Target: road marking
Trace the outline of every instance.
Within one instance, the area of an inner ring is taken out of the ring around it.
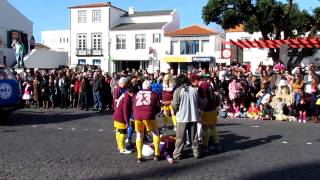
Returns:
[[[62,130],[62,128],[58,128],[58,130]]]
[[[284,144],[285,144],[289,143],[286,141],[281,142]]]
[[[309,145],[313,145],[312,144],[311,142],[309,142],[305,144]]]
[[[250,127],[254,128],[260,128],[262,126],[256,125],[254,125]]]
[[[103,129],[99,129],[99,132],[103,132]]]
[[[75,131],[75,128],[71,128],[72,131]]]
[[[31,126],[34,128],[35,128],[38,126],[36,125]]]
[[[90,129],[84,129],[84,131],[88,131]]]

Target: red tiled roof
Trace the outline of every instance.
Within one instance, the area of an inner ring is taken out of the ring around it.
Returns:
[[[217,32],[213,31],[213,30],[206,27],[204,27],[197,25],[194,25],[180,29],[169,32],[168,32],[164,35],[169,36],[191,36],[208,35],[213,35],[218,34]]]
[[[108,7],[112,6],[110,2],[106,2],[108,3],[97,3],[82,5],[69,7],[69,9],[80,8],[89,8],[104,7]]]
[[[242,24],[240,24],[238,25],[233,28],[231,28],[224,31],[228,33],[233,32],[245,32],[244,29],[244,25]]]

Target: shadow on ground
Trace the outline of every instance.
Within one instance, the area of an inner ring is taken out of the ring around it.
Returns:
[[[184,172],[187,172],[195,168],[205,168],[209,166],[211,166],[215,164],[218,164],[224,161],[228,161],[234,159],[235,157],[239,155],[227,155],[229,156],[224,156],[218,157],[213,161],[196,160],[180,163],[179,164],[180,161],[174,165],[168,165],[159,167],[151,166],[148,164],[149,165],[148,169],[144,168],[138,168],[135,166],[136,171],[128,173],[124,172],[120,174],[114,175],[107,175],[103,177],[95,179],[96,180],[116,180],[137,179],[167,179],[172,176],[179,177],[179,173],[180,174]],[[142,165],[145,163],[141,164]]]
[[[229,132],[225,134],[221,133],[220,136],[223,139],[221,140],[224,146],[224,152],[227,152],[235,150],[243,150],[248,149],[265,144],[270,143],[275,140],[281,139],[283,137],[280,135],[271,135],[264,138],[252,139],[250,137],[237,135],[238,134],[229,133]]]
[[[307,163],[301,164],[285,167],[274,167],[274,169],[267,171],[258,173],[253,175],[249,175],[248,177],[242,178],[240,179],[243,180],[258,180],[256,179],[263,180],[285,180],[283,179],[290,180],[319,180],[320,178],[320,162],[310,162],[312,163]]]
[[[0,122],[1,127],[2,126],[12,126],[31,125],[48,124],[57,123],[61,123],[71,121],[76,121],[91,117],[110,115],[112,113],[106,112],[101,112],[103,113],[96,112],[94,113],[89,111],[87,112],[79,111],[79,113],[74,113],[78,110],[75,109],[74,111],[65,112],[61,112],[57,111],[57,112],[35,111],[31,111],[25,110],[16,112],[11,114],[8,121]]]

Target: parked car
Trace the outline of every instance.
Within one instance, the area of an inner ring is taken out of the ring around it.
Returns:
[[[10,69],[6,67],[2,64],[0,64],[0,108],[1,120],[7,120],[9,116],[10,112],[20,108],[21,106],[21,91],[18,83],[12,73]]]

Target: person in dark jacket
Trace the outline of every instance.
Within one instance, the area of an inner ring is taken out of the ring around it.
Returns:
[[[60,108],[63,109],[61,108],[66,108],[67,106],[67,94],[68,94],[66,77],[64,74],[61,79],[59,81],[59,86],[61,94],[61,101]]]
[[[93,96],[94,102],[93,111],[98,111],[96,110],[102,111],[102,103],[101,92],[103,89],[103,85],[100,77],[96,71],[93,76],[92,85]]]
[[[81,110],[87,109],[85,110],[88,111],[88,92],[90,88],[90,82],[88,78],[86,73],[83,74],[83,79],[81,80],[80,91],[81,93],[80,94]]]

